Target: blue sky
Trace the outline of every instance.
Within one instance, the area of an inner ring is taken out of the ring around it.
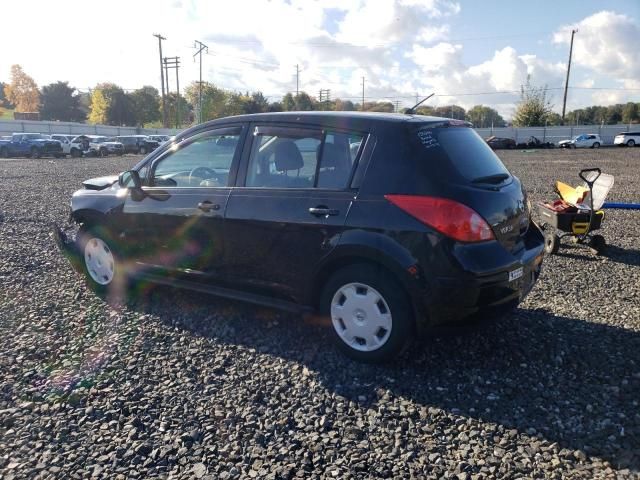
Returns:
[[[61,3],[24,0],[3,5],[3,18],[22,18],[29,14],[31,33],[25,37],[20,22],[5,22],[0,30],[0,80],[7,80],[11,64],[18,63],[41,85],[63,79],[84,92],[100,82],[109,81],[131,90],[147,84],[159,87],[158,44],[152,33],[164,34],[164,56],[181,56],[180,82],[183,87],[198,78],[198,65],[193,60],[194,40],[201,40],[209,46],[208,54],[203,56],[203,78],[225,88],[241,91],[261,91],[273,101],[296,89],[295,68],[300,65],[300,88],[316,96],[319,89],[331,89],[331,96],[359,101],[363,76],[366,80],[366,100],[398,101],[402,107],[412,105],[416,92],[423,96],[436,91],[431,105],[459,104],[467,109],[478,103],[492,106],[508,119],[513,113],[520,88],[529,74],[533,84],[557,89],[563,85],[569,46],[569,29],[577,27],[568,110],[588,105],[640,101],[640,0],[584,1],[353,0],[109,0],[67,0]],[[562,90],[549,90],[557,111],[560,107]],[[94,18],[115,28],[95,28]],[[51,21],[62,26],[54,31],[50,29]]]

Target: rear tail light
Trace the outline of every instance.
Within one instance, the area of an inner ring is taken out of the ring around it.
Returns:
[[[432,227],[441,233],[456,240],[463,242],[481,242],[495,239],[492,229],[480,215],[472,209],[460,203],[449,199],[426,196],[400,195],[385,195],[386,199],[407,213],[423,223]]]

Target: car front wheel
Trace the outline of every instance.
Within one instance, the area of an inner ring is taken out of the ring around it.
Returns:
[[[321,301],[321,311],[330,316],[335,341],[339,349],[348,356],[359,361],[376,363],[390,360],[399,354],[409,344],[414,328],[414,321],[409,299],[400,285],[385,271],[372,265],[353,265],[340,270],[331,277],[325,286]]]
[[[600,143],[596,142],[593,144],[593,148],[596,149],[600,147]]]
[[[116,293],[120,295],[125,293],[126,284],[122,258],[117,252],[111,234],[104,227],[93,227],[86,229],[81,229],[78,234],[77,241],[87,282],[90,288],[99,293]]]
[[[147,150],[145,146],[140,146],[138,152],[140,154],[144,154],[142,155],[146,154]]]

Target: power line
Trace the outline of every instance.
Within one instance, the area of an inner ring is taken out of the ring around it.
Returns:
[[[175,69],[176,71],[176,128],[180,128],[181,120],[180,109],[181,111],[180,104],[179,73],[180,62],[180,58],[176,56],[177,57],[165,57],[164,59],[165,71],[167,75],[167,87],[168,85],[168,69]]]

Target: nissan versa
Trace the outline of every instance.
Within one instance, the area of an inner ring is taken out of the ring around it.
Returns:
[[[58,243],[94,289],[105,292],[128,284],[125,280],[155,282],[288,309],[317,310],[330,317],[338,346],[348,355],[363,362],[388,360],[404,348],[414,336],[430,326],[512,308],[524,298],[540,275],[544,242],[540,230],[531,219],[525,189],[467,122],[415,115],[333,112],[254,114],[220,119],[190,128],[146,157],[131,170],[116,176],[89,180],[71,198],[71,220],[80,227],[74,237],[69,227],[54,229]]]

